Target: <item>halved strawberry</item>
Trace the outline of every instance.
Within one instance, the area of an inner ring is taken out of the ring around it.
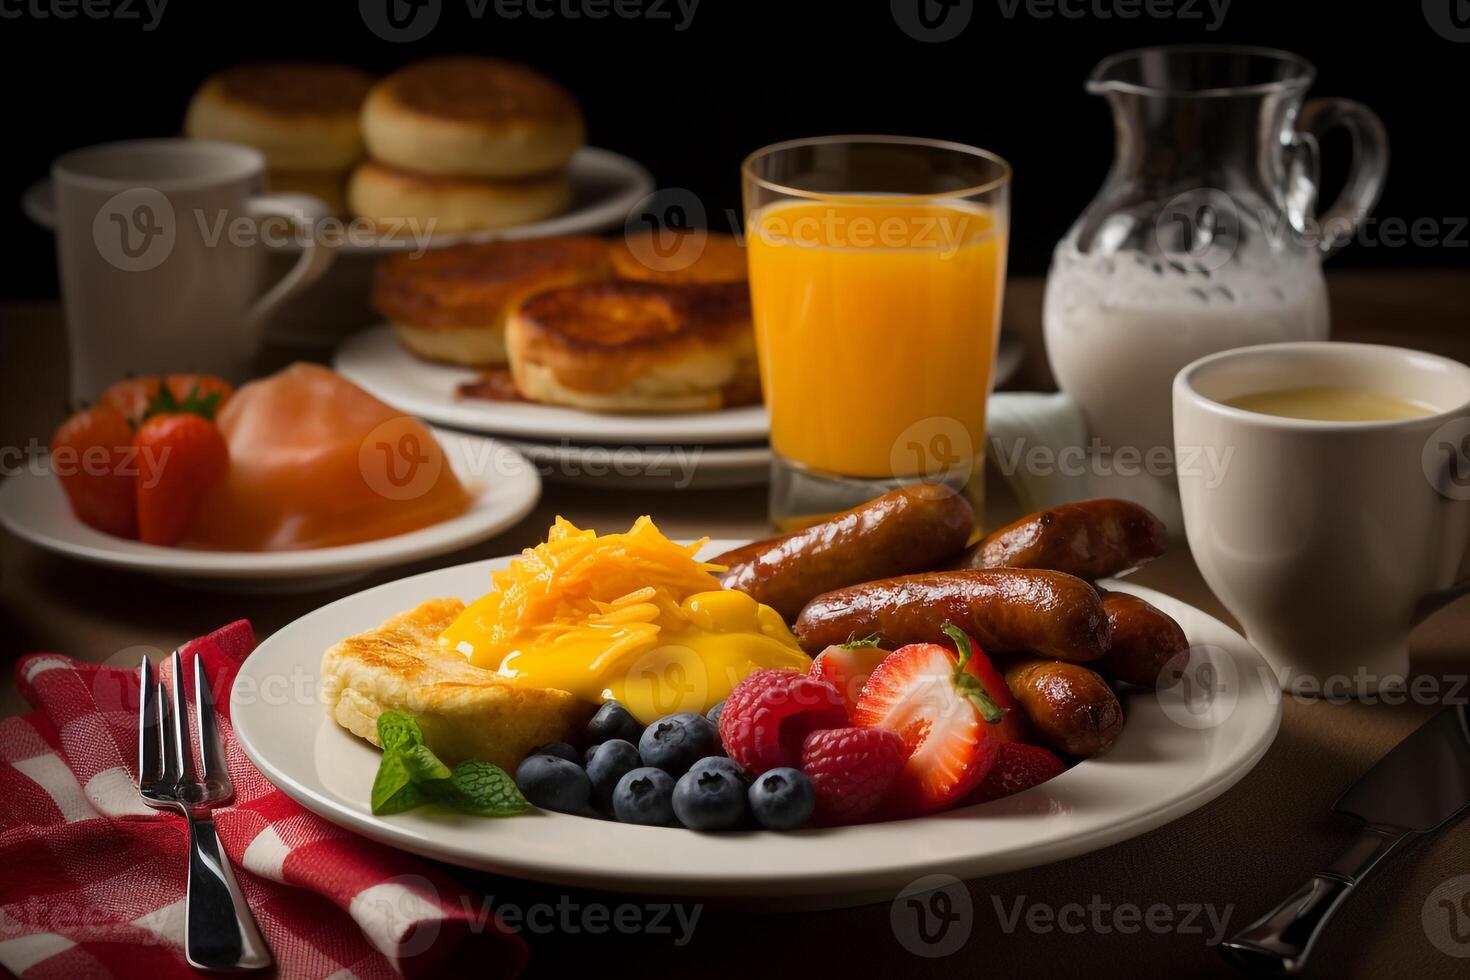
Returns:
[[[1004,742],[1024,742],[1029,740],[1031,734],[1025,714],[1009,690],[1002,675],[975,641],[960,629],[948,624],[943,630],[956,644],[956,648],[963,660],[968,651],[967,671],[979,680],[992,700],[1003,713],[1003,718],[992,726],[991,735]]]
[[[855,641],[846,644],[829,646],[815,657],[808,671],[808,677],[829,682],[841,693],[850,716],[863,688],[872,672],[890,653],[878,647],[875,641]]]
[[[895,815],[930,813],[955,804],[971,792],[991,768],[1000,744],[989,729],[1004,716],[976,677],[967,670],[969,652],[967,643],[964,659],[939,644],[923,643],[904,646],[886,658],[870,676],[853,713],[854,724],[887,728],[902,737],[909,755],[884,807]]]

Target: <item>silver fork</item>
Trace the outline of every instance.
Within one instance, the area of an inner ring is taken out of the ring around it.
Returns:
[[[157,679],[148,657],[142,660],[139,723],[139,790],[148,806],[179,813],[188,821],[190,848],[186,904],[185,951],[188,962],[196,969],[214,971],[254,969],[269,966],[272,958],[235,879],[208,809],[229,800],[233,793],[215,716],[215,709],[207,674],[201,660],[194,658],[195,699],[201,772],[196,781],[187,735],[189,724],[183,685],[182,657],[177,650],[170,656],[173,679],[172,693]]]

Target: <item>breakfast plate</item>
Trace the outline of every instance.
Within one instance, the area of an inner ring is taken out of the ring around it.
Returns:
[[[504,438],[504,442],[532,461],[543,481],[619,489],[668,490],[717,489],[762,486],[769,482],[772,454],[768,444],[726,446],[716,445],[612,446],[574,443],[568,440],[546,443]]]
[[[1271,746],[1282,711],[1274,680],[1258,653],[1238,634],[1203,612],[1164,594],[1107,580],[1108,588],[1135,593],[1176,618],[1193,647],[1210,664],[1212,685],[1181,683],[1162,692],[1126,689],[1127,727],[1108,753],[1075,766],[1038,787],[998,800],[907,820],[788,832],[699,833],[675,828],[632,825],[539,810],[523,816],[498,820],[458,815],[432,807],[380,818],[369,810],[369,792],[382,755],[326,717],[317,691],[321,654],[346,636],[377,627],[387,610],[409,609],[430,598],[452,596],[472,600],[488,589],[491,571],[507,567],[509,556],[428,572],[360,592],[310,613],[266,639],[243,665],[231,693],[232,719],[240,745],[263,774],[299,803],[336,824],[405,850],[458,865],[570,886],[739,900],[778,898],[842,906],[890,897],[922,876],[941,872],[967,879],[1035,866],[1096,850],[1161,826],[1221,795],[1248,772]],[[258,697],[284,676],[308,678],[290,703]],[[701,554],[712,556],[741,543],[712,541]]]
[[[412,532],[357,544],[301,550],[258,552],[228,552],[151,545],[106,534],[85,525],[73,514],[56,476],[46,466],[26,467],[0,484],[0,523],[16,536],[50,552],[89,563],[175,579],[199,587],[258,592],[304,591],[359,577],[379,568],[445,554],[488,538],[520,521],[539,500],[541,482],[533,466],[511,447],[481,436],[432,430],[453,470],[474,497],[468,510],[451,519]]]
[[[358,334],[339,347],[333,360],[336,371],[388,404],[429,421],[468,430],[534,440],[568,440],[618,445],[719,444],[763,441],[768,437],[769,423],[765,407],[758,405],[706,412],[663,414],[607,414],[549,405],[458,397],[458,385],[476,379],[474,370],[423,361],[402,347],[389,326],[382,325]]]

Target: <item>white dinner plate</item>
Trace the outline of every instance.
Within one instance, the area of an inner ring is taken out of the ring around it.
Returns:
[[[411,354],[399,344],[390,326],[380,325],[350,338],[335,352],[334,369],[367,391],[400,410],[436,423],[479,432],[535,440],[567,440],[625,446],[757,442],[768,438],[769,426],[765,409],[759,405],[715,411],[668,414],[611,414],[540,404],[457,397],[458,385],[476,378],[474,370],[427,362]]]
[[[493,230],[430,235],[430,247],[440,247],[467,241],[532,238],[591,233],[622,225],[633,208],[656,188],[649,171],[628,157],[603,149],[585,146],[574,155],[567,168],[572,191],[572,204],[566,213],[542,221]],[[412,238],[367,235],[354,226],[351,235],[344,236],[338,251],[347,255],[378,255],[421,247]],[[34,223],[54,231],[56,226],[55,188],[49,178],[33,182],[22,195],[21,208]],[[287,252],[299,251],[300,243],[292,235],[278,247]]]
[[[415,531],[365,543],[296,551],[260,552],[226,552],[156,546],[119,538],[91,528],[74,517],[58,479],[41,459],[0,483],[0,522],[13,534],[45,550],[85,562],[161,576],[212,588],[258,592],[303,591],[358,577],[379,568],[447,553],[483,540],[517,523],[533,508],[540,495],[540,479],[531,464],[511,447],[481,436],[433,430],[452,469],[474,496],[470,508],[455,518]]]
[[[573,443],[567,440],[546,443],[502,439],[529,459],[545,481],[615,489],[635,489],[664,491],[718,489],[764,486],[769,483],[772,454],[768,445],[728,446],[671,445],[667,446],[611,446]]]
[[[322,651],[346,636],[378,626],[388,616],[434,597],[476,598],[489,588],[491,570],[506,566],[509,557],[437,570],[366,590],[303,616],[262,643],[241,669],[230,698],[235,732],[246,753],[266,777],[307,808],[344,827],[408,851],[468,867],[569,886],[741,900],[757,898],[814,899],[826,904],[853,904],[890,897],[921,876],[942,872],[966,879],[1038,865],[1102,848],[1167,823],[1222,794],[1250,770],[1267,750],[1279,726],[1280,700],[1269,668],[1245,639],[1205,613],[1153,590],[1106,583],[1142,596],[1176,618],[1206,665],[1169,692],[1128,691],[1123,698],[1127,719],[1123,733],[1109,754],[1077,765],[1053,780],[1016,796],[918,819],[788,833],[754,832],[703,834],[676,828],[637,826],[544,811],[498,821],[427,809],[384,817],[370,814],[369,791],[381,754],[325,717],[313,683],[293,686],[301,694],[287,703],[257,697],[256,692],[280,689],[273,677],[317,678]],[[712,542],[703,553],[711,555],[740,543]],[[1220,857],[1201,851],[1200,861]]]

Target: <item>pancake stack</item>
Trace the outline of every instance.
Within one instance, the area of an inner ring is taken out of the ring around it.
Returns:
[[[323,199],[339,214],[346,213],[345,176],[362,156],[363,144],[359,121],[360,109],[372,85],[371,77],[355,68],[340,65],[297,62],[264,62],[234,66],[210,76],[195,94],[187,109],[184,130],[187,137],[245,144],[261,150],[267,161],[267,183],[270,190],[309,193]]]
[[[531,68],[493,59],[463,56],[430,59],[407,66],[373,86],[362,108],[361,123],[368,159],[352,172],[347,199],[352,212],[392,232],[394,227],[445,233],[492,229],[543,220],[567,210],[572,197],[566,166],[585,140],[585,128],[580,109],[569,92]]]
[[[415,255],[392,256],[378,266],[372,300],[410,351],[428,359],[487,370],[482,380],[461,388],[462,396],[528,400],[602,412],[681,412],[710,410],[759,402],[760,390],[743,246],[733,236],[702,233],[662,240],[638,235],[615,243],[589,236],[459,245]]]

